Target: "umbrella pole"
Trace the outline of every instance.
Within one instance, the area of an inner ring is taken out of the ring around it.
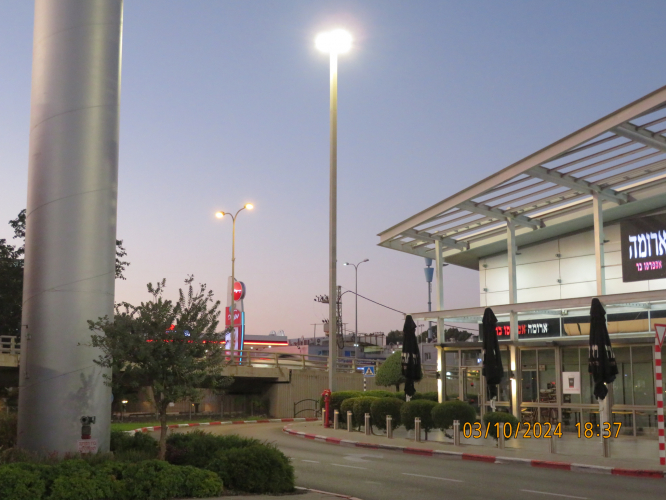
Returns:
[[[604,423],[610,422],[610,401],[609,397],[610,395],[610,391],[606,398],[598,400],[599,404],[599,410],[600,420],[599,424],[602,453],[602,457],[610,457],[610,438],[603,438],[604,430]],[[611,428],[612,430],[612,423]]]

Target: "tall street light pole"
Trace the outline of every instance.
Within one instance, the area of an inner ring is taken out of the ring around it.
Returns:
[[[230,317],[230,327],[231,325],[230,335],[231,353],[230,358],[233,365],[235,357],[234,353],[235,347],[235,301],[234,297],[235,277],[235,225],[238,214],[244,209],[253,210],[253,205],[249,203],[237,211],[235,215],[221,211],[216,212],[216,217],[222,219],[226,214],[232,217],[232,267],[231,294]]]
[[[369,261],[369,259],[366,259],[356,264],[345,262],[344,265],[346,266],[350,265],[354,266],[355,270],[355,340],[356,348],[355,350],[356,358],[358,358],[359,349],[358,348],[358,292],[358,268],[361,264]]]
[[[336,276],[337,254],[337,123],[337,54],[348,52],[351,47],[352,37],[346,30],[337,29],[332,31],[319,34],[314,42],[318,49],[330,55],[330,204],[329,227],[329,358],[329,389],[335,392],[335,367],[337,355],[337,284]]]

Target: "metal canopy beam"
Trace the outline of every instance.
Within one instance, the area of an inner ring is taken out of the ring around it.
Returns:
[[[520,215],[515,215],[507,211],[504,211],[498,208],[492,207],[479,203],[478,204],[470,201],[466,201],[459,204],[458,207],[472,212],[480,214],[493,219],[506,220],[511,220],[520,225],[531,227],[535,229],[544,227],[543,221]]]
[[[612,189],[606,188],[605,189],[598,185],[569,175],[560,173],[556,171],[548,169],[542,166],[537,166],[529,170],[529,174],[540,179],[554,183],[575,190],[583,191],[591,194],[596,193],[599,197],[618,204],[622,204],[630,201],[629,196],[625,193],[619,193]]]
[[[410,229],[401,233],[405,236],[412,237],[419,240],[434,243],[439,240],[444,246],[451,248],[456,248],[462,250],[469,250],[469,243],[458,241],[454,239],[446,237],[442,237],[428,233],[424,232],[420,232],[414,229]]]
[[[610,130],[615,134],[632,140],[666,153],[666,139],[662,135],[653,133],[648,130],[640,128],[629,122],[626,122]]]

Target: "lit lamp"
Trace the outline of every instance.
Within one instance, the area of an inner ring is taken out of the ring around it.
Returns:
[[[124,414],[126,410],[126,406],[128,403],[128,399],[127,401],[126,399],[121,401],[122,405],[121,420],[122,422],[124,419]]]
[[[329,390],[335,391],[334,377],[336,364],[337,326],[336,308],[337,300],[337,278],[336,273],[337,251],[337,120],[337,56],[350,50],[352,42],[352,36],[346,31],[342,29],[336,29],[331,31],[319,34],[316,38],[315,45],[321,51],[329,54],[330,58],[330,192],[329,237],[329,317],[330,324],[329,343]]]

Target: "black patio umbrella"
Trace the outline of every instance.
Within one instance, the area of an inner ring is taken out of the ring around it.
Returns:
[[[416,329],[416,325],[411,315],[406,315],[403,331],[403,342],[401,366],[402,370],[402,374],[406,380],[405,383],[405,394],[411,397],[416,393],[414,383],[422,379],[422,373],[420,353],[415,333]]]
[[[605,399],[608,390],[605,384],[610,384],[615,380],[618,370],[614,354],[612,349],[606,324],[605,311],[601,303],[598,298],[593,298],[591,303],[590,316],[589,357],[588,371],[592,375],[594,383],[594,395],[600,400]]]
[[[483,338],[483,349],[484,349],[482,374],[485,376],[490,400],[498,397],[498,385],[502,380],[504,373],[496,329],[497,320],[491,308],[486,308],[484,314],[482,322]]]

